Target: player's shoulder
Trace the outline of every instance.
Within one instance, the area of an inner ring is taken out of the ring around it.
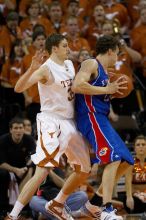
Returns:
[[[88,59],[84,61],[81,63],[81,68],[79,69],[85,71],[86,70],[88,72],[96,72],[98,68],[98,61],[97,63],[96,59],[92,58],[94,59],[90,58],[91,59]]]
[[[73,62],[72,61],[68,59],[69,60],[65,60],[64,62],[66,65],[70,65],[73,66]]]
[[[75,71],[74,68],[73,62],[70,60],[65,60],[64,62],[67,69],[70,69],[73,73]]]
[[[98,66],[98,63],[96,59],[94,58],[90,58],[85,60],[82,62],[82,65],[93,65]]]

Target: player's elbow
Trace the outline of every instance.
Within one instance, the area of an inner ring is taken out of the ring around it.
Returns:
[[[15,88],[14,86],[14,90],[16,93],[20,93],[23,92],[21,85],[20,87],[16,82]]]

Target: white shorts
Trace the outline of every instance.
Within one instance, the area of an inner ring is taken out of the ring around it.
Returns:
[[[38,138],[36,150],[36,153],[31,156],[32,161],[38,166],[43,167],[55,167],[59,166],[59,162],[61,155],[65,153],[68,159],[68,161],[72,167],[77,168],[81,171],[86,173],[90,172],[91,167],[90,162],[89,152],[87,143],[85,141],[82,136],[81,136],[77,130],[75,125],[74,120],[70,119],[64,120],[65,119],[55,118],[54,116],[44,113],[39,113],[37,116],[37,124]]]

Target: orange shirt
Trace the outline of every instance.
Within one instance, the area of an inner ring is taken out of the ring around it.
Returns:
[[[131,39],[132,47],[136,50],[141,53],[142,57],[142,61],[141,63],[143,70],[143,74],[146,78],[146,36],[145,38],[146,34],[146,25],[142,24],[143,25],[139,25],[138,27],[132,29],[131,34]]]
[[[26,11],[28,7],[31,3],[33,0],[21,0],[19,4],[19,13],[24,14],[26,14]],[[41,2],[43,4],[47,4],[47,6],[50,2],[51,4],[51,0],[42,0],[38,1]]]
[[[30,37],[32,34],[33,27],[37,24],[40,24],[44,26],[45,30],[47,35],[50,34],[50,23],[48,19],[41,16],[38,16],[37,20],[34,22],[30,22],[32,21],[28,18],[23,19],[20,24],[20,26],[22,33],[29,32]]]
[[[27,90],[27,94],[31,97],[32,97],[32,102],[37,103],[41,102],[40,101],[38,90],[38,87],[36,83],[35,85],[34,85]],[[34,55],[36,50],[35,49],[33,50],[34,52],[25,56],[24,57],[22,61],[22,65],[21,68],[22,74],[29,68],[32,60],[33,55]]]
[[[133,178],[132,183],[135,184],[146,184],[146,161],[143,168],[142,166],[141,168],[140,162],[136,157],[135,160],[133,171]]]
[[[89,27],[87,31],[87,39],[90,45],[92,50],[95,50],[96,40],[97,42],[97,38],[101,33],[102,35],[102,31],[100,27],[99,29],[99,25],[98,27],[94,21],[93,19],[89,24]]]
[[[32,1],[33,0],[21,0],[19,4],[19,13],[26,13],[26,10],[29,5]]]
[[[7,8],[5,1],[6,0],[0,0],[0,6],[1,10],[4,15],[7,15],[7,13],[10,12],[8,11],[13,9]],[[14,7],[15,9],[16,7],[16,0],[10,0]]]
[[[107,6],[104,7],[105,11],[106,14],[110,14],[117,13],[117,15],[115,16],[120,22],[121,26],[125,25],[128,21],[128,15],[127,8],[123,5],[119,3],[114,3],[111,7],[107,7]]]
[[[145,38],[146,34],[146,25],[143,24],[139,25],[139,26],[132,29],[131,32],[130,36],[131,36],[132,47],[136,48],[137,47],[138,47],[139,42],[140,44],[140,39]],[[144,44],[143,46],[145,46]]]
[[[133,72],[132,65],[132,61],[130,56],[124,48],[119,50],[121,51],[120,52],[118,56],[118,59],[115,65],[115,72],[118,73],[122,73],[130,77],[133,82]]]
[[[84,48],[90,51],[90,46],[88,42],[85,38],[79,37],[78,37],[74,40],[72,40],[72,39],[68,37],[68,41],[69,47],[72,51],[78,51],[83,48]]]
[[[10,62],[10,60],[7,60],[3,65],[1,73],[1,77],[3,81],[7,82],[14,88],[17,81],[20,78],[21,74],[21,63],[22,59],[16,59],[12,65]]]
[[[7,27],[7,31],[10,37],[11,41],[12,44],[16,39],[22,39],[22,35],[21,30],[19,26],[17,26],[16,29],[16,34],[12,34],[8,29]]]
[[[79,0],[79,17],[82,18],[83,18],[83,17],[88,15],[88,11],[90,4],[89,0]],[[69,1],[70,0],[60,0],[61,3],[63,7],[63,11],[65,12],[66,11],[67,5]]]
[[[6,28],[7,27],[3,26],[0,31],[0,47],[4,49],[4,52],[6,56],[9,56],[11,48],[11,40],[9,35],[7,31],[6,32]]]
[[[129,15],[133,24],[134,24],[138,21],[139,17],[139,14],[138,5],[140,1],[141,0],[126,0],[126,4],[128,12]]]

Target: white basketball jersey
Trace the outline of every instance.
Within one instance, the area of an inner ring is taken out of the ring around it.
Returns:
[[[38,82],[38,86],[40,98],[41,110],[43,112],[49,113],[66,118],[73,118],[74,116],[74,94],[71,90],[71,88],[72,82],[75,76],[75,71],[72,62],[69,60],[64,61],[64,65],[63,66],[56,63],[49,58],[43,65],[43,66],[47,66],[54,78],[54,82],[53,83],[49,85]]]

